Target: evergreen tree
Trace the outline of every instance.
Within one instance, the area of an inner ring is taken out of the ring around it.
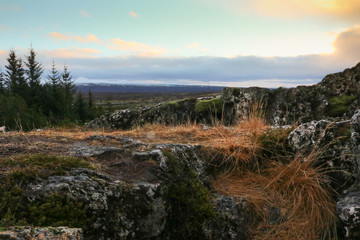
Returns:
[[[29,99],[28,104],[31,106],[39,107],[43,105],[43,92],[40,80],[44,70],[43,69],[42,65],[36,60],[36,55],[37,55],[33,48],[31,46],[28,57],[27,55],[25,64],[26,68],[25,71],[29,85],[30,89],[29,90]]]
[[[3,71],[2,73],[2,69],[0,66],[0,94],[4,94],[5,92],[5,77]]]
[[[36,60],[36,55],[37,55],[33,48],[30,48],[29,55],[27,56],[26,57],[27,62],[25,62],[25,66],[28,68],[25,71],[30,88],[35,88],[39,86],[40,86],[40,84],[41,76],[44,70],[43,71],[42,65],[38,62]]]
[[[9,52],[9,56],[7,59],[8,63],[9,64],[5,66],[6,70],[7,68],[5,76],[6,84],[10,92],[14,94],[17,94],[22,97],[26,99],[27,97],[28,86],[25,79],[23,66],[21,58],[17,58],[16,54],[14,50],[10,50]]]
[[[51,115],[52,120],[57,121],[61,119],[63,119],[62,110],[62,103],[63,105],[62,97],[63,97],[61,93],[62,92],[62,88],[60,80],[60,75],[57,69],[56,69],[54,61],[53,61],[51,70],[49,75],[47,76],[48,82],[46,86],[48,90],[49,100],[48,104],[48,108],[47,110],[50,117]]]
[[[80,120],[82,124],[83,123],[87,120],[87,106],[85,102],[84,98],[81,92],[79,92],[77,96],[76,100],[74,104],[74,110],[78,120]]]
[[[68,70],[68,68],[65,64],[64,66],[64,70],[62,74],[61,75],[61,80],[64,92],[64,112],[65,118],[71,118],[72,114],[71,113],[71,108],[73,100],[73,94],[75,93],[76,89],[75,85],[72,79],[71,73]]]
[[[5,66],[6,70],[5,79],[7,87],[8,88],[10,92],[14,93],[15,90],[17,85],[17,70],[18,72],[17,66],[18,68],[17,58],[16,54],[14,50],[10,50],[9,52],[9,56],[7,59],[8,63],[9,64]]]

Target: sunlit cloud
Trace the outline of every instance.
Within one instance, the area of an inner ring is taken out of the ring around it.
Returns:
[[[48,58],[78,58],[85,59],[97,57],[97,55],[101,53],[101,51],[96,49],[88,48],[83,48],[73,47],[71,48],[65,48],[50,50],[42,50],[40,51],[40,55],[46,56]]]
[[[95,43],[102,44],[103,42],[94,35],[93,34],[89,34],[84,37],[79,36],[67,35],[55,32],[51,32],[48,36],[56,40],[62,40],[69,41],[73,40],[84,43]]]
[[[80,13],[80,15],[86,18],[92,17],[91,16],[86,10],[82,10],[78,13]]]
[[[128,13],[129,15],[135,18],[139,18],[139,15],[132,11]]]
[[[206,48],[202,48],[200,43],[198,42],[194,42],[185,46],[190,49],[194,49],[202,52],[209,52],[210,50]]]
[[[127,51],[133,53],[134,53],[138,56],[149,57],[153,57],[161,55],[167,52],[167,50],[163,48],[151,46],[144,44],[132,41],[127,41],[117,38],[109,40],[108,41],[107,47],[112,50]]]
[[[360,20],[360,0],[253,0],[249,1],[229,0],[193,0],[201,4],[207,5],[211,5],[224,8],[233,13],[244,15],[252,15],[256,13],[262,16],[276,18],[297,19],[295,18],[324,17],[333,18],[342,21],[348,21],[356,23]]]
[[[344,31],[339,33],[333,43],[333,46],[335,50],[334,54],[343,61],[349,61],[351,62],[356,61],[360,61],[360,26],[356,26],[349,28]]]
[[[263,14],[275,17],[285,17],[289,18],[298,17],[308,17],[309,15],[316,16],[328,16],[332,17],[341,18],[352,21],[360,19],[360,1],[356,0],[291,0],[253,0],[252,3],[254,8],[259,11]]]

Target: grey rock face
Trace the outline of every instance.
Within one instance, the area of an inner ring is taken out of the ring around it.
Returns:
[[[357,189],[351,190],[341,196],[337,204],[337,209],[338,215],[340,219],[344,226],[346,239],[360,239],[360,189],[358,185]]]
[[[324,171],[328,177],[329,185],[338,192],[340,192],[350,187],[355,182],[355,174],[358,164],[352,150],[353,142],[350,137],[350,132],[352,128],[350,121],[332,122],[324,120],[301,124],[301,125],[290,133],[288,139],[288,144],[294,152],[296,154],[304,157],[304,161],[306,161],[308,156],[313,157],[315,154],[316,160],[315,165],[325,169],[337,169],[334,171]]]
[[[212,201],[215,207],[217,214],[216,220],[208,223],[204,226],[204,230],[208,239],[214,240],[221,239],[230,239],[234,240],[241,239],[250,239],[249,232],[249,228],[255,220],[255,213],[250,210],[247,205],[245,199],[235,199],[232,197],[215,194],[212,198]]]
[[[0,231],[0,239],[27,240],[37,240],[41,239],[52,240],[83,240],[82,229],[78,228],[74,228],[60,227],[52,228],[54,227],[48,228],[32,227],[26,226],[28,227],[10,227],[5,229],[4,231]]]

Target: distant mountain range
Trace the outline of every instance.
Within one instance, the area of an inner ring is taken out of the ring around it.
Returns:
[[[76,84],[77,91],[82,92],[88,92],[89,90],[94,93],[99,92],[97,93],[105,92],[112,93],[116,92],[123,93],[165,93],[178,92],[185,93],[190,92],[188,93],[195,92],[220,92],[224,87],[214,86],[188,85],[137,85],[115,84],[102,84],[104,83],[97,84],[91,83],[89,84]]]

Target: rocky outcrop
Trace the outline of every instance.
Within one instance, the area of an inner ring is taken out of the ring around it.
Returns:
[[[360,111],[356,111],[349,121],[332,122],[324,120],[307,123],[302,124],[289,134],[288,141],[289,145],[295,153],[307,156],[312,152],[318,155],[315,165],[322,167],[328,177],[328,185],[341,195],[333,194],[337,201],[337,212],[339,220],[339,229],[345,239],[359,239],[360,235],[360,173],[359,169],[360,163]]]
[[[0,230],[0,239],[9,240],[39,240],[43,239],[56,240],[83,240],[82,229],[78,228],[57,227],[55,228],[40,228],[30,227],[11,227]]]
[[[129,110],[129,109],[111,114],[107,114],[86,124],[90,128],[102,127],[116,129],[128,129],[132,127],[154,122],[168,124],[176,124],[191,121],[196,121],[199,123],[212,123],[215,121],[221,121],[227,124],[232,124],[238,120],[250,117],[257,112],[262,111],[267,121],[272,125],[280,126],[289,124],[309,122],[315,120],[326,119],[332,121],[348,120],[356,109],[360,108],[360,63],[353,68],[347,69],[342,72],[328,75],[318,84],[311,86],[302,86],[287,89],[285,88],[271,89],[254,87],[248,88],[224,88],[220,97],[206,99],[187,99],[159,104],[154,107],[148,107]]]
[[[19,189],[10,194],[17,194],[17,201],[21,202],[23,208],[30,212],[25,217],[28,224],[60,224],[80,226],[84,233],[84,239],[190,239],[248,239],[250,226],[254,221],[254,212],[243,201],[217,194],[211,194],[210,176],[205,163],[201,158],[200,146],[177,144],[145,144],[127,138],[106,136],[90,136],[91,141],[102,141],[106,139],[117,140],[123,143],[124,148],[89,145],[82,143],[75,143],[68,153],[73,156],[96,159],[100,161],[111,161],[109,172],[114,174],[108,174],[86,168],[69,168],[60,175],[53,175],[46,177],[39,177],[42,171],[40,166],[36,177],[26,182],[19,182]],[[59,239],[44,230],[26,230],[19,232],[13,227],[11,234],[7,230],[3,236],[17,236],[13,239],[43,239]],[[61,239],[82,239],[72,238],[69,233]],[[17,209],[10,204],[10,209],[9,215]],[[0,219],[5,222],[10,220],[8,216]],[[0,185],[6,180],[0,177]],[[112,163],[112,159],[118,159],[116,164]],[[24,231],[28,234],[30,238],[25,238]]]

